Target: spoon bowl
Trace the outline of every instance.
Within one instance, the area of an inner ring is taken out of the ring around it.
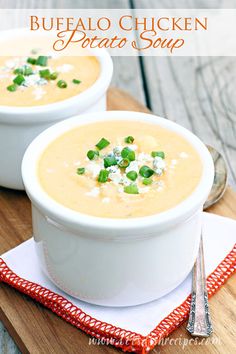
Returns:
[[[225,161],[222,155],[215,149],[212,146],[206,145],[213,159],[215,169],[214,180],[211,191],[203,207],[204,209],[205,210],[213,205],[219,201],[223,195],[226,189],[227,183],[227,169]]]

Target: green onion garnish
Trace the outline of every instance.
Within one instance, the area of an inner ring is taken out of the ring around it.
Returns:
[[[107,182],[109,174],[109,171],[104,169],[102,170],[100,170],[98,178],[98,182],[103,183]]]
[[[36,61],[35,64],[39,66],[47,66],[48,58],[47,56],[39,56]]]
[[[27,62],[33,65],[35,65],[37,60],[34,58],[29,57],[27,60]]]
[[[118,164],[119,167],[121,168],[125,168],[129,166],[130,162],[129,160],[125,158],[126,159],[122,159]]]
[[[67,87],[67,83],[63,80],[59,80],[57,83],[57,86],[60,88],[66,88]]]
[[[77,174],[80,175],[84,174],[85,172],[85,168],[82,167],[77,169]]]
[[[151,182],[153,182],[151,178],[144,178],[142,182],[144,185],[149,185],[153,183]]]
[[[130,194],[139,194],[138,188],[136,184],[131,184],[129,185],[124,187],[124,192]]]
[[[33,73],[33,71],[31,67],[25,67],[24,69],[24,73],[22,73],[26,76],[32,75]]]
[[[98,151],[90,150],[87,152],[87,158],[88,156],[89,160],[93,160],[95,157],[99,156],[99,152]]]
[[[126,143],[131,144],[134,142],[134,138],[131,136],[127,136],[124,140]]]
[[[137,179],[138,175],[136,171],[129,171],[126,175],[126,177],[133,181],[135,181]]]
[[[165,153],[162,151],[152,151],[151,155],[154,159],[156,157],[161,157],[163,160],[165,157]]]
[[[33,71],[31,67],[25,66],[24,67],[18,68],[17,67],[14,71],[14,74],[19,74],[23,75],[28,76],[33,74]]]
[[[114,155],[110,155],[112,156],[108,156],[104,158],[104,166],[105,168],[115,165],[117,165],[117,161]]]
[[[121,154],[122,158],[125,158],[129,160],[130,161],[134,161],[135,159],[135,152],[128,147],[126,147],[122,149]]]
[[[56,72],[54,72],[50,74],[50,80],[56,80],[58,76],[58,73]]]
[[[149,166],[145,166],[145,165],[141,167],[139,171],[139,173],[142,177],[147,178],[151,177],[154,173],[154,169],[153,171]]]
[[[20,74],[18,75],[14,78],[13,82],[19,86],[25,81],[25,79],[23,75]]]
[[[15,84],[11,84],[13,85],[9,85],[7,88],[7,90],[11,92],[15,92],[17,89],[17,85]]]
[[[40,77],[48,80],[49,79],[50,79],[51,74],[49,69],[43,69],[45,70],[40,70],[39,73]]]
[[[106,147],[110,144],[110,142],[104,138],[102,138],[96,145],[96,147],[100,150],[104,149]]]
[[[23,68],[17,68],[12,72],[15,74],[24,74],[24,72]]]
[[[77,79],[74,79],[71,81],[75,84],[80,84],[81,82],[81,81]]]

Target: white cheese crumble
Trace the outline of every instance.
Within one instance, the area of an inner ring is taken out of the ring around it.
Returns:
[[[23,86],[30,87],[38,85],[44,85],[48,83],[47,80],[44,79],[39,76],[39,74],[33,74],[25,77],[25,81],[23,82]]]
[[[142,193],[140,194],[145,193],[146,193],[151,189],[148,187],[140,187],[139,189],[139,193]]]
[[[93,178],[96,178],[98,176],[101,169],[102,168],[100,164],[95,162],[90,162],[86,167],[87,171],[89,171],[92,175]]]
[[[120,171],[120,170],[115,171],[117,172],[111,172],[109,175],[109,179],[111,179],[111,181],[115,184],[120,184],[122,181],[122,175]]]
[[[87,195],[93,197],[97,197],[100,193],[100,188],[96,187],[94,187],[91,191],[84,193]]]
[[[61,72],[62,73],[66,73],[71,71],[72,69],[73,71],[74,66],[70,64],[64,64],[62,65],[57,67],[56,70],[57,71]]]
[[[117,173],[115,172],[119,171],[119,169],[117,165],[114,165],[107,168],[107,170],[111,173]]]
[[[162,174],[166,167],[166,164],[164,160],[160,157],[156,156],[153,161],[153,166],[154,170],[156,173],[156,174],[160,176]]]
[[[139,153],[137,158],[138,162],[142,163],[146,162],[150,162],[154,159],[149,154],[141,152],[142,153]]]
[[[131,149],[130,150],[136,151],[138,148],[138,146],[134,144],[130,144],[127,146]]]
[[[157,191],[159,191],[159,192],[163,190],[165,186],[164,182],[162,181],[158,181],[157,184],[158,188],[157,186]]]
[[[138,173],[139,172],[139,168],[138,163],[137,161],[131,161],[129,165],[126,169],[126,171],[125,169],[126,173],[131,172],[129,171],[134,171]]]
[[[185,152],[181,152],[179,155],[179,157],[184,159],[189,157],[189,155]]]
[[[121,182],[124,186],[127,186],[131,184],[131,180],[129,179],[124,175],[123,176]]]
[[[121,154],[121,152],[123,148],[121,145],[117,145],[119,146],[115,146],[113,149],[113,154],[116,156],[120,156]]]
[[[32,93],[33,93],[35,100],[40,100],[43,96],[44,94],[45,96],[46,92],[42,87],[36,87]]]
[[[108,197],[104,197],[102,200],[103,203],[109,203],[110,202],[110,198]]]

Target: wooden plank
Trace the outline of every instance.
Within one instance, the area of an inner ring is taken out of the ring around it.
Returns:
[[[88,354],[109,353],[116,353],[117,350],[109,346],[88,346],[89,337],[74,327],[67,323],[45,308],[23,295],[4,284],[0,284],[0,318],[8,330],[23,353],[30,353],[39,354],[44,353],[67,354],[84,353]],[[17,245],[30,237],[32,233],[31,222],[30,203],[24,192],[18,192],[1,188],[0,191],[0,254]],[[233,331],[235,324],[235,318],[233,311],[236,305],[236,299],[235,294],[236,290],[235,275],[227,283],[210,301],[210,305],[213,317],[215,332],[213,338],[220,338],[221,342],[221,348],[225,348],[227,353],[233,352],[235,338]],[[114,88],[109,91],[108,108],[113,109],[144,111],[148,110],[131,97],[120,90]],[[236,219],[236,212],[235,208],[236,198],[236,194],[232,190],[228,189],[224,197],[211,211],[218,214],[228,216]],[[199,347],[194,347],[195,353],[205,353],[212,354],[219,351],[218,345],[208,344],[210,345]],[[168,344],[161,350],[163,352],[174,354],[182,352],[182,347]],[[184,326],[172,334],[169,338],[189,338]],[[184,349],[187,353],[192,351],[191,344]],[[161,348],[157,347],[152,353],[159,353]]]
[[[221,151],[225,158],[228,166],[229,174],[229,183],[236,190],[236,94],[235,90],[236,72],[236,68],[235,59],[228,57],[144,57],[144,71],[147,89],[150,97],[151,108],[156,114],[177,122],[191,130],[197,135],[206,143]],[[176,2],[171,0],[157,2],[154,0],[134,0],[134,4],[136,8],[155,8],[159,7],[174,8],[180,7],[180,2],[176,7]],[[182,8],[195,7],[200,7],[201,4],[182,0]],[[226,8],[233,2],[225,1],[213,1],[216,7]],[[204,7],[212,7],[209,2],[205,3]]]

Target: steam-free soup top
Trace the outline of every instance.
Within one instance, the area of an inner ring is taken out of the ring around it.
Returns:
[[[56,55],[41,55],[36,49],[29,57],[0,57],[0,105],[9,106],[35,106],[53,103],[66,99],[79,94],[94,84],[98,77],[100,72],[100,65],[96,57],[87,55],[79,56],[66,56],[64,57]]]
[[[177,205],[191,194],[199,183],[202,173],[202,164],[198,154],[189,142],[179,135],[171,131],[150,123],[129,121],[103,121],[78,127],[64,134],[51,143],[43,153],[39,161],[38,170],[38,176],[42,187],[50,197],[62,205],[79,212],[95,216],[113,218],[126,218],[146,216],[165,211]]]

